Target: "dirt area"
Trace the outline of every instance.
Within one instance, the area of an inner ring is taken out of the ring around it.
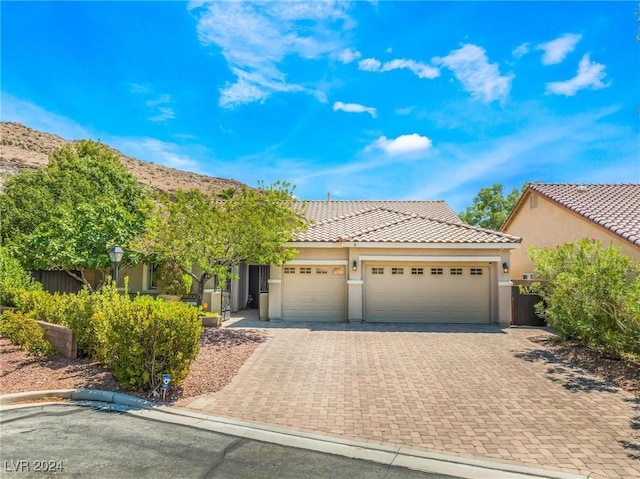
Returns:
[[[640,363],[626,359],[612,359],[604,356],[601,351],[583,346],[574,341],[563,342],[552,340],[548,335],[531,337],[530,340],[551,351],[558,356],[591,373],[614,384],[619,387],[640,397]]]
[[[87,359],[70,360],[61,357],[45,358],[28,357],[24,351],[4,338],[0,338],[0,390],[1,394],[38,390],[83,388],[122,392],[149,400],[160,401],[160,398],[150,398],[147,393],[140,391],[124,391],[106,367]],[[266,338],[266,333],[256,330],[238,330],[206,328],[201,337],[201,346],[199,354],[190,369],[189,375],[180,387],[171,387],[165,399],[170,402],[180,399],[218,391],[228,384],[237,373],[242,365]]]
[[[48,156],[53,150],[71,142],[58,136],[29,128],[19,123],[9,122],[1,122],[0,127],[0,185],[4,175],[12,175],[24,170],[32,170],[48,164]],[[166,167],[138,160],[127,156],[112,148],[113,152],[117,154],[130,172],[143,184],[156,191],[173,192],[180,188],[187,190],[193,188],[210,193],[219,192],[225,189],[232,188],[236,189],[241,187],[242,183],[229,179],[207,176]]]

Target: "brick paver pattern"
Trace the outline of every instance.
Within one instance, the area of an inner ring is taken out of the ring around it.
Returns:
[[[543,330],[506,328],[495,325],[480,326],[271,323],[243,320],[229,327],[266,327],[270,336],[244,365],[232,383],[217,393],[183,400],[176,405],[209,414],[353,439],[404,445],[415,449],[516,463],[587,475],[593,478],[640,478],[640,404],[635,397],[563,361],[526,338],[543,333]]]

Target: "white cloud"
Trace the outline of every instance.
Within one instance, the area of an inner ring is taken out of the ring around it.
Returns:
[[[413,60],[401,59],[395,59],[388,62],[385,62],[380,70],[381,72],[391,71],[397,69],[408,69],[421,79],[432,79],[438,77],[440,73],[439,69]]]
[[[226,83],[220,90],[220,106],[228,108],[252,102],[263,101],[275,92],[307,92],[318,97],[317,90],[302,84],[289,83],[281,66],[287,57],[296,56],[303,59],[316,59],[328,55],[336,56],[345,50],[340,32],[353,28],[354,23],[347,13],[348,5],[343,3],[325,2],[271,2],[257,3],[224,1],[207,3],[193,2],[188,7],[196,15],[198,36],[202,44],[218,46],[236,80]]]
[[[549,65],[561,63],[565,58],[567,54],[574,50],[577,44],[581,39],[583,35],[567,33],[556,39],[545,43],[538,44],[535,49],[543,50],[542,63],[545,65]]]
[[[440,73],[439,69],[432,66],[427,65],[423,63],[408,59],[396,59],[383,63],[377,59],[373,58],[368,58],[360,61],[358,65],[359,69],[364,71],[381,72],[386,72],[398,69],[407,69],[420,78],[432,79],[438,77]]]
[[[395,113],[402,116],[408,115],[412,113],[415,108],[414,106],[408,106],[410,107],[399,108],[394,110]]]
[[[347,48],[340,53],[338,58],[343,64],[347,64],[351,63],[356,60],[360,59],[362,55],[359,51],[350,49],[351,48]]]
[[[444,66],[452,70],[457,79],[462,83],[464,89],[471,93],[473,97],[478,98],[487,103],[494,101],[504,101],[509,94],[514,74],[509,74],[505,76],[500,75],[498,64],[489,64],[485,50],[481,47],[470,44],[465,44],[460,49],[450,52],[447,56],[434,58],[433,62]]]
[[[118,149],[127,155],[143,161],[151,162],[169,167],[196,172],[199,172],[198,163],[187,156],[179,152],[180,147],[176,144],[148,137],[111,137],[107,136],[104,141],[111,146]]]
[[[150,118],[151,121],[156,122],[164,122],[171,119],[175,119],[175,113],[173,108],[167,107],[158,107],[158,114]]]
[[[387,154],[392,156],[416,153],[425,151],[432,147],[432,141],[427,137],[414,133],[412,134],[402,135],[392,140],[382,136],[375,141],[372,146],[383,150]]]
[[[380,71],[382,64],[380,61],[374,58],[365,58],[367,59],[360,60],[358,64],[358,69],[365,71]]]
[[[371,107],[367,107],[359,104],[353,103],[345,103],[338,101],[334,103],[333,108],[334,111],[342,111],[352,113],[369,113],[373,118],[377,118],[377,112],[375,108]]]
[[[408,198],[436,198],[444,196],[462,185],[475,183],[480,179],[486,184],[490,181],[495,181],[496,172],[501,171],[504,178],[509,168],[519,174],[529,168],[534,168],[533,176],[528,179],[542,179],[534,175],[549,168],[550,164],[559,162],[561,158],[568,164],[572,162],[568,157],[575,158],[575,163],[580,162],[576,159],[584,157],[585,145],[592,144],[595,138],[603,138],[604,134],[600,120],[616,112],[619,108],[609,108],[601,110],[567,117],[538,117],[534,123],[512,134],[477,143],[461,144],[457,143],[439,144],[438,150],[443,161],[443,168],[432,168],[429,183],[413,191],[408,192]],[[540,155],[543,151],[565,149],[569,144],[576,149],[569,155]],[[572,175],[574,170],[565,166],[563,169]]]
[[[524,43],[523,43],[517,47],[512,51],[512,55],[517,58],[520,58],[526,54],[530,52],[529,44],[530,43],[526,42]]]
[[[146,105],[150,107],[154,107],[155,106],[164,104],[171,103],[172,100],[170,95],[166,94],[162,94],[161,96],[155,99],[150,100],[146,101]]]
[[[150,108],[154,110],[156,114],[148,119],[154,122],[164,122],[170,119],[175,119],[175,114],[174,109],[165,105],[172,103],[172,97],[168,94],[161,94],[159,98],[148,100],[146,101],[146,105]]]
[[[605,66],[595,62],[591,62],[589,54],[584,54],[580,62],[576,76],[569,80],[565,81],[546,83],[546,89],[547,93],[569,96],[575,95],[579,90],[587,88],[595,90],[607,87],[611,84],[605,84],[602,80],[606,77]]]

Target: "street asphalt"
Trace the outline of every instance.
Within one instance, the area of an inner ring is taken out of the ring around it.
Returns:
[[[1,444],[0,476],[8,478],[72,477],[113,478],[325,478],[417,479],[421,478],[442,479],[455,477],[411,470],[406,468],[265,442],[216,432],[192,426],[175,424],[130,414],[131,407],[98,402],[87,402],[82,405],[77,403],[35,404],[28,407],[12,408],[0,412]]]
[[[357,441],[220,417],[155,404],[124,394],[100,390],[71,389],[26,392],[0,395],[0,477],[155,478],[344,478],[511,479],[588,479],[584,476],[512,464],[416,450],[397,445]]]

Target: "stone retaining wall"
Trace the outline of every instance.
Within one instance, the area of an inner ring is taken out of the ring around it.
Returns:
[[[64,326],[49,323],[41,321],[36,321],[45,331],[45,339],[50,342],[54,349],[60,353],[64,358],[73,359],[77,359],[77,342],[74,334],[72,330]]]

